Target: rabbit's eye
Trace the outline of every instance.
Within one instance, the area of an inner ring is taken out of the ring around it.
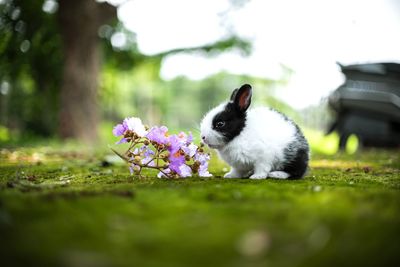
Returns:
[[[223,121],[218,121],[216,124],[216,128],[221,128],[225,126],[225,122]]]

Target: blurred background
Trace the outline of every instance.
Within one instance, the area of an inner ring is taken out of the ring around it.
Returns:
[[[201,118],[211,107],[227,99],[233,89],[244,83],[251,83],[254,88],[254,104],[271,106],[287,114],[302,126],[315,153],[335,153],[339,146],[353,153],[360,145],[363,131],[377,121],[388,123],[371,127],[381,129],[378,135],[391,138],[392,142],[378,144],[393,147],[400,145],[392,141],[399,137],[400,107],[399,93],[400,71],[396,64],[400,62],[400,2],[396,0],[335,0],[329,1],[307,0],[223,0],[219,1],[169,0],[120,0],[106,1],[84,0],[0,0],[0,145],[27,144],[41,140],[58,140],[73,139],[90,143],[111,143],[115,141],[110,134],[113,126],[127,116],[140,117],[146,125],[166,125],[173,131],[183,130],[197,132]],[[377,100],[382,105],[372,111],[368,110]],[[342,91],[350,90],[350,94],[333,93],[338,87]],[[361,121],[357,129],[349,130],[349,126]],[[356,65],[347,74],[343,68]],[[355,105],[357,116],[349,115]],[[375,116],[374,122],[362,118]],[[360,64],[367,64],[366,68],[356,68]],[[356,73],[368,73],[362,77]],[[359,100],[365,104],[357,106]]]

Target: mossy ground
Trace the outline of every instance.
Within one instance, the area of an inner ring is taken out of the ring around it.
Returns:
[[[104,161],[104,153],[88,153],[41,148],[1,150],[0,161],[0,250],[2,266],[209,266],[397,266],[400,261],[400,164],[399,151],[369,151],[354,155],[314,156],[309,174],[302,180],[276,180],[222,179],[224,165],[214,157],[210,167],[214,178],[192,178],[176,180],[156,179],[154,173],[148,173],[148,178],[138,179],[130,175],[127,166]]]

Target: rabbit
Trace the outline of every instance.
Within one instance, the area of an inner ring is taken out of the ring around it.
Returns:
[[[200,125],[202,142],[206,144],[212,149],[216,149],[220,157],[231,166],[231,170],[223,176],[227,178],[239,178],[262,179],[270,178],[287,179],[300,179],[305,175],[308,169],[309,155],[309,145],[301,130],[294,122],[278,111],[265,107],[258,107],[247,110],[251,104],[252,88],[250,84],[245,84],[233,91],[230,100],[219,105],[208,112],[204,117]]]

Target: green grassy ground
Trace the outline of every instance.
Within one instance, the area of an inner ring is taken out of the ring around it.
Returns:
[[[305,179],[296,181],[232,179],[222,179],[224,165],[214,157],[211,165],[212,179],[192,178],[177,180],[163,180],[155,178],[153,173],[148,173],[149,177],[144,179],[136,179],[130,176],[126,166],[105,161],[105,154],[56,150],[47,148],[0,150],[0,266],[213,266],[398,266],[400,259],[400,166],[399,151],[373,151],[352,155],[314,156],[310,172]]]

